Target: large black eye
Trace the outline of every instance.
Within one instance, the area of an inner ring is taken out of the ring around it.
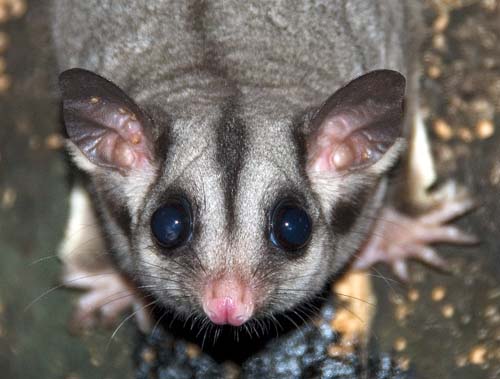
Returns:
[[[284,200],[278,204],[272,212],[271,221],[271,229],[270,238],[272,243],[279,248],[288,251],[295,251],[305,246],[310,238],[312,229],[311,225],[311,221],[306,211],[291,200]]]
[[[152,216],[151,221],[151,229],[155,238],[160,245],[166,248],[175,248],[187,242],[191,236],[192,232],[192,217],[191,208],[187,200],[183,198],[173,198],[157,209]]]

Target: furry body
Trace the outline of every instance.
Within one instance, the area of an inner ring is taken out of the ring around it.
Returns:
[[[98,104],[102,97],[111,96],[110,108],[122,97],[121,122],[139,128],[140,151],[130,147],[144,163],[118,171],[84,154],[74,133],[81,137],[77,124],[65,117],[75,161],[89,176],[109,252],[119,271],[163,303],[187,316],[203,310],[199,296],[213,281],[235,280],[252,293],[252,315],[259,317],[281,312],[313,296],[352,258],[365,242],[386,194],[385,175],[398,157],[403,142],[395,133],[387,132],[391,142],[381,147],[381,157],[373,158],[368,165],[342,171],[317,169],[316,159],[323,151],[322,143],[332,123],[376,124],[386,108],[398,109],[399,100],[377,107],[379,99],[392,99],[391,88],[368,83],[366,93],[374,93],[373,99],[342,103],[341,95],[326,103],[332,93],[366,72],[384,68],[397,71],[408,77],[407,109],[411,111],[417,101],[413,57],[418,45],[418,10],[407,2],[384,0],[266,2],[208,1],[181,2],[157,1],[112,2],[94,1],[54,1],[54,37],[61,71],[77,67],[96,72],[123,90],[129,98],[98,78],[79,73],[63,78],[62,89],[72,116],[79,112],[91,114],[90,108],[71,108],[71,104],[87,101]],[[292,198],[307,210],[314,225],[311,240],[299,257],[283,254],[268,243],[269,215],[277,202],[284,197]],[[170,197],[180,193],[192,203],[195,223],[192,241],[182,249],[167,254],[152,241],[149,222],[154,211]],[[100,86],[108,88],[97,97],[91,92]],[[85,98],[77,99],[79,85]],[[356,98],[353,90],[345,98]],[[364,90],[356,90],[362,99]]]

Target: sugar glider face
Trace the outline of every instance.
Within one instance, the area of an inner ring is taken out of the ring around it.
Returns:
[[[63,98],[63,115],[70,140],[68,144],[77,164],[88,173],[95,187],[96,199],[108,240],[119,268],[164,305],[185,316],[205,315],[215,324],[241,325],[250,319],[269,316],[288,309],[313,297],[339,269],[345,265],[364,241],[384,195],[384,175],[397,158],[402,147],[403,103],[405,80],[399,73],[387,70],[373,71],[348,83],[315,109],[292,109],[277,114],[242,95],[233,95],[175,118],[155,109],[146,101],[137,104],[115,85],[94,73],[80,69],[72,69],[61,74],[60,82]]]

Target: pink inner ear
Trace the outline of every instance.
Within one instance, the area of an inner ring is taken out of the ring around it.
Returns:
[[[151,162],[150,150],[148,145],[148,141],[145,137],[143,127],[132,112],[122,107],[117,108],[114,104],[97,105],[101,101],[95,97],[91,99],[91,103],[99,108],[101,122],[106,125],[105,132],[97,138],[95,148],[96,154],[103,163],[118,168],[121,172],[134,169],[142,168]]]
[[[378,161],[388,150],[401,134],[403,125],[403,105],[405,82],[404,76],[394,71],[386,70],[376,70],[357,78],[335,92],[322,106],[318,111],[313,122],[315,128],[308,141],[308,156],[307,169],[312,172],[323,172],[336,173],[358,169],[362,169]]]
[[[321,172],[323,171],[336,172],[342,171],[352,166],[358,159],[358,155],[363,146],[356,146],[353,144],[355,128],[355,122],[348,114],[344,114],[329,118],[319,129],[315,136],[312,137],[308,145],[308,169],[313,172]]]
[[[312,172],[324,172],[337,173],[352,169],[361,168],[375,162],[381,158],[393,141],[387,138],[383,125],[375,118],[371,121],[368,117],[369,113],[360,109],[347,112],[341,112],[327,118],[316,134],[310,140],[308,146],[308,169]]]

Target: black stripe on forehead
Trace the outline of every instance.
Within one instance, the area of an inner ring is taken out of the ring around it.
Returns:
[[[228,227],[230,229],[234,226],[235,216],[235,202],[240,180],[240,172],[247,155],[248,155],[248,135],[244,124],[238,114],[239,108],[235,100],[229,100],[223,110],[222,117],[216,130],[216,160],[221,172],[221,180],[223,188],[225,208]]]

